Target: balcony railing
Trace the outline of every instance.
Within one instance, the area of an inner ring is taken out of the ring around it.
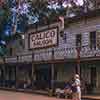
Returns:
[[[69,58],[74,59],[72,58],[77,59],[77,49],[75,48],[68,48],[64,47],[62,48],[57,48],[49,49],[41,50],[33,52],[34,53],[34,57],[32,57],[32,54],[22,55],[20,55],[16,57],[17,56],[13,57],[6,57],[5,59],[6,63],[9,62],[7,63],[12,63],[10,62],[15,63],[16,61],[19,62],[31,62],[32,60],[37,61],[43,61],[54,60],[52,59],[56,60],[63,59],[61,60],[66,59],[71,59]],[[100,56],[100,50],[98,49],[90,49],[89,46],[84,46],[86,47],[81,47],[80,54],[80,58],[93,57],[95,57]]]

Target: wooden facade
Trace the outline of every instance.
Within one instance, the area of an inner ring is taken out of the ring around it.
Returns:
[[[87,86],[87,92],[100,93],[100,73],[99,75],[100,70],[99,65],[100,67],[100,61],[99,63],[100,57],[100,52],[99,45],[97,45],[99,41],[99,38],[98,38],[100,30],[100,19],[99,15],[91,18],[86,17],[84,20],[83,16],[80,20],[71,22],[71,20],[68,26],[69,27],[65,27],[63,35],[61,35],[60,30],[60,26],[59,22],[51,25],[29,30],[24,34],[25,36],[24,42],[25,48],[20,51],[22,52],[15,52],[15,55],[8,57],[6,57],[3,64],[1,64],[1,69],[3,77],[7,77],[6,74],[7,71],[2,71],[7,67],[11,66],[10,68],[14,67],[16,68],[12,70],[9,70],[9,67],[8,70],[8,76],[11,77],[9,74],[11,71],[13,75],[14,74],[13,71],[15,70],[15,76],[16,78],[14,79],[16,84],[15,85],[21,87],[22,86],[24,89],[25,87],[27,85],[20,81],[26,81],[26,84],[28,81],[31,86],[31,89],[41,89],[45,90],[48,88],[54,88],[54,81],[59,83],[60,82],[68,81],[72,78],[75,73],[76,68],[77,64],[77,54],[76,37],[78,34],[81,35],[81,40],[80,51],[80,70],[82,82]],[[30,33],[33,32],[41,31],[45,29],[48,29],[48,27],[50,28],[54,27],[58,27],[59,30],[57,34],[58,34],[58,45],[47,48],[37,49],[30,50],[29,47],[29,42],[28,38]],[[43,82],[43,84],[47,84],[46,88],[45,86],[39,87],[39,83],[42,82]],[[96,37],[91,40],[91,33],[95,34]],[[9,80],[9,82],[12,78],[8,78]],[[21,85],[19,86],[18,83],[21,83]],[[93,41],[93,44],[91,44],[91,41]],[[19,79],[20,76],[23,79]],[[14,84],[14,81],[12,81],[12,84]],[[93,88],[88,88],[88,87],[92,87]],[[90,45],[92,45],[92,49],[91,47]],[[18,81],[18,82],[16,81],[17,79]],[[30,82],[31,80],[31,84]]]

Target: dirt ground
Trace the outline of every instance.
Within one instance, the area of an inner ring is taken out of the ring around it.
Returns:
[[[27,93],[29,94],[25,93],[16,92],[2,91],[1,89],[0,94],[0,100],[65,100],[67,99],[63,99],[59,98],[61,99],[58,98],[45,96],[41,95],[31,94]]]

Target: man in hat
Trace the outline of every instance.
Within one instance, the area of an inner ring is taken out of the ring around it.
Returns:
[[[74,79],[74,84],[73,82],[72,86],[76,87],[76,92],[73,93],[73,100],[81,100],[81,93],[80,82],[80,78],[78,74],[75,74]]]

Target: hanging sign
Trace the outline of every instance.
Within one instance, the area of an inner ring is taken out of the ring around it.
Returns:
[[[43,31],[29,34],[29,48],[32,49],[41,48],[48,47],[52,46],[57,45],[57,37],[58,39],[57,35],[58,33],[57,28],[53,28]]]

